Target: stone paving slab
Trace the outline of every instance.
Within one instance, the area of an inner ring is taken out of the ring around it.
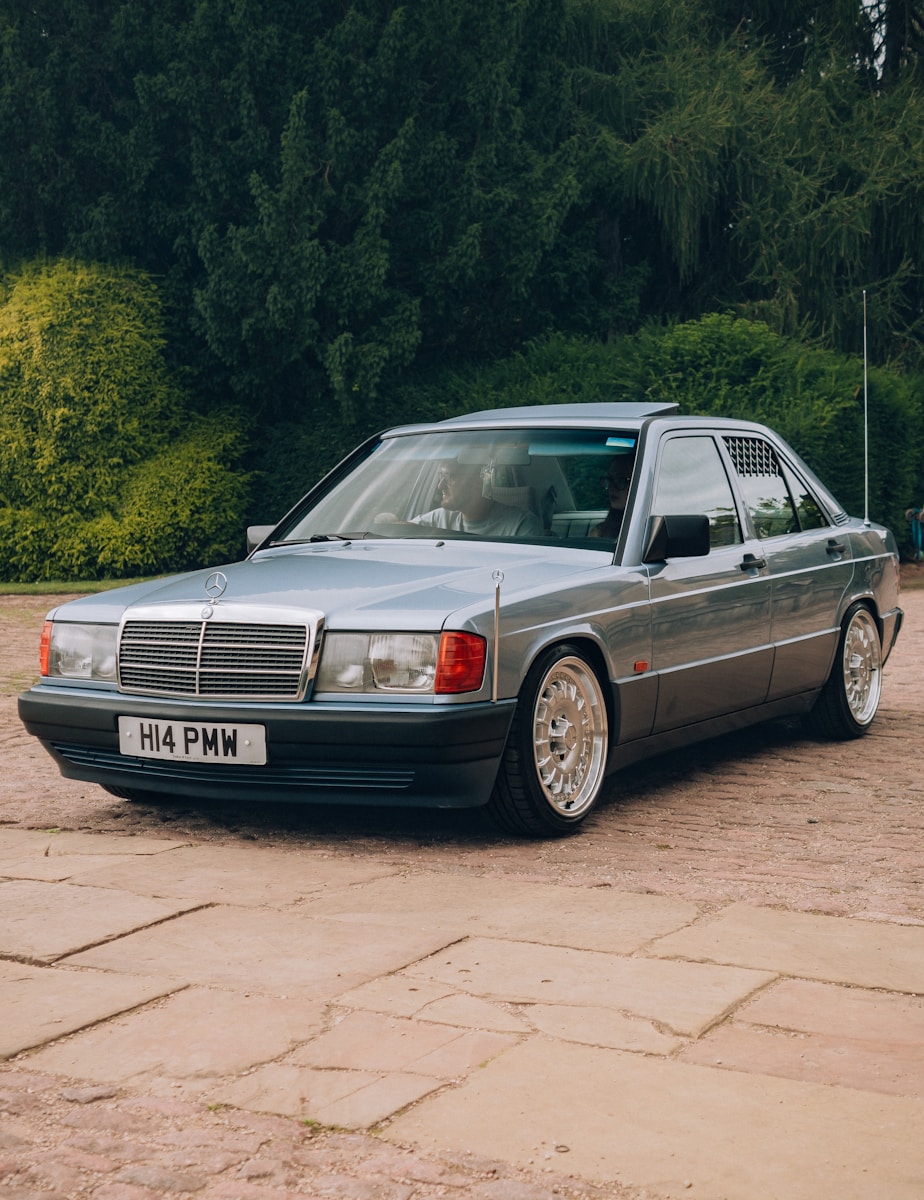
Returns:
[[[0,960],[0,1059],[8,1058],[26,1049],[38,1046],[84,1027],[95,1024],[176,990],[176,981],[136,976],[124,976],[76,971],[53,967],[38,967]],[[104,1059],[107,1071],[112,1069],[112,1059]]]
[[[496,1028],[494,1013],[502,1010],[473,997],[461,996],[452,986],[401,974],[379,976],[339,995],[336,1002],[350,1008],[358,1008],[398,1016],[410,1017],[418,1014],[428,1005],[458,998],[482,1005],[490,1012],[482,1012],[484,1019],[479,1026],[485,1028]]]
[[[147,837],[121,837],[49,830],[43,831],[0,828],[0,877],[38,880],[52,882],[67,880],[92,870],[98,870],[124,863],[136,864],[142,857],[159,855],[182,846],[183,842]]]
[[[782,981],[737,1012],[732,1020],[685,1047],[677,1057],[687,1061],[796,1079],[812,1080],[854,1088],[910,1096],[924,1101],[924,1000],[895,994],[792,979]]]
[[[729,1070],[821,1083],[828,1085],[909,1097],[924,1101],[924,1047],[903,1048],[887,1047],[869,1040],[849,1041],[835,1034],[800,1034],[782,1033],[734,1022],[682,1050],[677,1056],[680,1061],[720,1067]]]
[[[445,1081],[429,1076],[398,1072],[383,1074],[345,1070],[323,1070],[287,1064],[272,1064],[211,1094],[214,1100],[259,1112],[277,1113],[344,1129],[363,1129],[371,1127],[440,1088]]]
[[[800,1032],[833,1034],[850,1040],[865,1039],[890,1044],[905,1052],[924,1045],[924,998],[787,978],[752,1000],[735,1015],[737,1019],[750,1024]]]
[[[330,889],[340,890],[394,873],[394,869],[380,863],[330,858],[289,849],[223,847],[207,845],[186,846],[142,862],[121,860],[82,872],[75,878],[81,883],[124,890],[138,895],[194,898],[201,902],[254,906],[281,906],[291,904],[319,891]]]
[[[675,897],[618,892],[608,888],[555,887],[523,881],[480,878],[474,887],[471,878],[430,873],[384,878],[346,892],[330,891],[314,903],[312,910],[340,919],[387,925],[427,922],[428,926],[467,935],[488,936],[498,934],[506,938],[629,954],[655,939],[686,926],[699,916],[700,910],[694,903]]]
[[[898,925],[753,907],[736,902],[705,921],[663,937],[647,953],[666,958],[674,957],[714,963],[730,963],[807,978],[919,994],[924,992],[924,925]]]
[[[589,1006],[534,1004],[524,1010],[523,1016],[535,1030],[564,1041],[578,1042],[583,1044],[667,1056],[678,1050],[685,1044],[682,1038],[666,1033],[654,1022],[623,1014],[611,1008]]]
[[[470,938],[409,967],[403,975],[453,987],[457,991],[516,1004],[553,1004],[599,1007],[656,1020],[678,1034],[697,1035],[738,1004],[775,978],[768,972],[724,966],[623,957],[593,951],[493,939]]]
[[[281,1062],[249,1074],[247,1078],[210,1093],[210,1098],[252,1109],[290,1115],[360,1130],[387,1118],[441,1086],[465,1077],[518,1042],[518,1036],[359,1012],[348,1014],[328,1031],[306,1043]]]
[[[125,862],[124,856],[83,854],[77,855],[58,854],[45,856],[33,855],[26,858],[13,858],[0,862],[0,877],[49,883],[62,882],[73,882],[84,877],[87,872],[104,869]]]
[[[468,994],[454,994],[439,997],[421,1007],[417,1014],[423,1019],[433,1022],[507,1033],[525,1033],[530,1029],[529,1024],[505,1006],[489,1003]]]
[[[470,1149],[527,1167],[549,1155],[566,1157],[567,1169],[585,1178],[638,1184],[672,1200],[692,1196],[728,1200],[868,1200],[880,1196],[895,1200],[920,1200],[924,1178],[924,1102],[717,1069],[534,1038],[501,1055],[458,1087],[428,1098],[391,1122],[383,1132],[389,1140],[417,1143],[426,1152],[443,1148]]]
[[[286,1054],[300,1044],[324,1031],[326,1007],[322,1004],[194,987],[183,991],[159,1003],[95,1027],[31,1056],[30,1065],[35,1069],[102,1083],[113,1082],[158,1087],[159,1081],[183,1081],[185,1094],[211,1086],[224,1077],[236,1075]],[[125,978],[112,975],[113,983]]]
[[[363,1070],[382,1072],[398,1071],[434,1076],[445,1079],[460,1078],[515,1044],[518,1040],[515,1035],[477,1030],[361,1012],[348,1014],[332,1028],[296,1051],[291,1057],[292,1062],[317,1068]]]
[[[116,898],[110,890],[28,880],[0,881],[0,956],[50,962],[91,946],[178,915],[194,907],[189,901],[144,898],[122,893]]]
[[[118,972],[164,974],[186,982],[268,994],[298,994],[316,1000],[327,1000],[378,975],[394,971],[442,948],[446,941],[442,934],[404,928],[370,930],[340,922],[276,911],[223,907],[205,908],[70,958],[70,964]]]
[[[184,840],[165,839],[142,835],[123,836],[60,830],[31,830],[18,828],[0,827],[0,863],[10,858],[37,854],[41,856],[111,855],[116,857],[154,855],[176,849],[187,844]]]

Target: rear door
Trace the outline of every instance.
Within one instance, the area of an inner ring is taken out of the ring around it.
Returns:
[[[772,583],[771,638],[775,646],[775,658],[768,699],[776,699],[815,688],[826,680],[839,633],[838,619],[841,601],[851,581],[854,569],[849,538],[833,524],[805,481],[766,438],[750,433],[723,436],[755,534]]]

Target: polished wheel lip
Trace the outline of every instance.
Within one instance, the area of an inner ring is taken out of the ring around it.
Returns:
[[[539,685],[533,713],[533,759],[540,790],[546,802],[558,815],[572,819],[580,817],[596,800],[605,770],[608,724],[604,698],[595,674],[579,657],[567,656],[552,665]]]
[[[882,685],[881,658],[881,649],[877,626],[871,614],[864,608],[854,614],[846,628],[843,649],[843,674],[845,699],[851,715],[858,725],[865,726],[871,722],[878,708]]]

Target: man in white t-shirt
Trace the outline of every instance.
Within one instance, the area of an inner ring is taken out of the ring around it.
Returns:
[[[442,467],[437,479],[437,486],[441,494],[441,507],[411,518],[411,523],[484,536],[512,537],[517,536],[542,536],[544,532],[538,516],[526,510],[503,504],[484,494],[484,474],[486,469],[480,466],[451,462]]]

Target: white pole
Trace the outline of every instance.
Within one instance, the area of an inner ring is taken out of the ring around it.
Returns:
[[[495,615],[493,645],[493,661],[492,702],[496,704],[498,696],[499,643],[500,607],[500,586],[504,579],[504,573],[496,569],[491,576],[495,585]]]
[[[867,337],[867,294],[864,288],[863,293],[863,346],[864,368],[864,524],[870,525],[869,510],[869,454],[868,431],[868,360]]]

